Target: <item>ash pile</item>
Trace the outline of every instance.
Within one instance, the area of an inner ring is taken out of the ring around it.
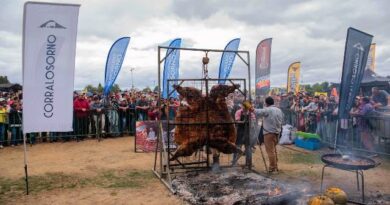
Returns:
[[[181,175],[177,175],[175,179],[172,180],[172,187],[178,196],[182,198],[191,204],[200,204],[209,205],[207,204],[240,205],[258,204],[265,205],[290,205],[299,204],[298,198],[302,195],[301,191],[295,189],[291,186],[283,184],[275,180],[261,176],[248,170],[239,169],[235,169],[224,169],[223,172],[218,173],[214,172],[200,172],[186,173]]]

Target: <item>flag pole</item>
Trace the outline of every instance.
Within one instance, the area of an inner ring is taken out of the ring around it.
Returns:
[[[334,149],[336,153],[337,147],[338,133],[339,120],[337,118],[336,123],[335,138],[334,145]]]
[[[26,193],[26,195],[29,195],[29,190],[28,175],[28,171],[27,158],[27,154],[26,137],[26,133],[23,133],[23,137],[24,151],[24,163],[25,177]]]
[[[24,5],[23,14],[23,29],[22,48],[22,63],[23,83],[25,82],[24,78],[25,60],[25,46],[26,28],[26,8],[28,3],[27,1]],[[24,131],[23,121],[24,117],[22,115],[22,126],[23,136],[24,154],[24,165],[25,175],[26,191],[26,195],[30,194],[29,193],[28,180],[28,175],[27,156],[26,135],[26,134]],[[18,116],[20,120],[20,115],[18,115]],[[23,91],[23,95],[24,97],[24,93]]]

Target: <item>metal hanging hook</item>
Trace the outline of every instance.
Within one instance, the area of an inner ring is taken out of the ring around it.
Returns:
[[[205,57],[202,58],[203,68],[203,72],[204,78],[209,78],[208,75],[208,66],[209,60],[208,55],[208,51],[205,51]]]

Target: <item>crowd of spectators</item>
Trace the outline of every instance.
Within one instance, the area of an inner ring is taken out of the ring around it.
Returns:
[[[180,105],[181,99],[169,98],[171,99],[161,99],[161,108],[158,104],[159,97],[157,92],[128,91],[111,93],[108,97],[104,97],[101,93],[81,92],[74,92],[74,119],[73,132],[67,133],[29,133],[27,136],[29,143],[34,144],[38,136],[43,141],[67,141],[72,139],[81,140],[94,137],[116,137],[125,134],[135,134],[135,121],[154,120],[173,120],[177,109]],[[275,105],[279,107],[284,112],[286,123],[291,125],[301,131],[319,134],[325,138],[330,136],[324,125],[332,122],[334,127],[337,119],[338,100],[337,96],[328,96],[322,95],[316,96],[303,92],[295,94],[291,93],[271,96],[275,99]],[[5,93],[0,91],[0,149],[7,145],[14,146],[22,143],[22,112],[23,108],[21,91]],[[389,94],[385,91],[373,88],[371,97],[357,96],[355,104],[351,112],[351,116],[366,116],[374,110],[383,108],[389,105]],[[237,110],[241,109],[241,104],[244,100],[244,96],[237,91],[229,96],[226,101],[233,117],[234,117]],[[367,133],[364,129],[366,127],[362,121],[355,120],[354,125],[361,127],[363,135]],[[261,99],[256,97],[253,103],[256,108],[262,108]],[[368,143],[366,146],[371,147]]]
[[[316,96],[303,92],[295,94],[291,93],[273,96],[276,100],[276,104],[283,112],[285,116],[285,123],[291,125],[300,131],[319,134],[325,141],[331,142],[334,137],[338,112],[338,106],[339,100],[338,96],[329,96],[322,95]],[[357,96],[350,114],[352,118],[350,126],[356,128],[357,133],[361,136],[361,141],[365,149],[373,150],[372,137],[369,129],[367,120],[365,118],[375,114],[379,111],[389,107],[390,95],[384,90],[380,90],[374,86],[371,96]]]
[[[111,93],[108,97],[104,97],[101,93],[81,92],[74,92],[74,101],[73,105],[74,109],[73,132],[61,133],[27,133],[27,139],[29,143],[34,144],[37,140],[53,142],[58,141],[68,141],[72,139],[83,140],[86,138],[103,137],[115,137],[135,133],[135,122],[138,121],[163,119],[173,119],[175,115],[177,107],[179,106],[179,101],[172,98],[168,100],[161,100],[161,111],[158,105],[158,92],[128,91]],[[22,144],[22,117],[23,111],[22,91],[16,92],[0,92],[0,148],[7,146],[16,146]]]
[[[4,146],[6,141],[8,141],[8,133],[10,133],[10,137],[9,144],[13,146],[17,145],[21,140],[21,128],[22,120],[21,122],[22,103],[21,99],[23,94],[20,92],[16,92],[6,93],[0,92],[0,149]]]

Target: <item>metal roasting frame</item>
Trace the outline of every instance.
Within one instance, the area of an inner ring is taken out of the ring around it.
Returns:
[[[206,102],[206,122],[200,123],[177,123],[169,120],[169,116],[167,116],[167,132],[168,148],[164,142],[163,131],[163,121],[159,120],[158,123],[159,129],[157,137],[157,143],[155,151],[155,155],[154,166],[152,170],[155,174],[172,193],[175,193],[172,187],[172,174],[183,172],[196,171],[204,171],[210,169],[210,159],[208,151],[209,149],[209,129],[207,129],[206,150],[205,149],[206,156],[206,160],[201,160],[199,155],[198,161],[192,162],[182,162],[178,159],[171,161],[169,159],[172,154],[170,144],[170,126],[179,125],[206,125],[207,127],[212,124],[232,124],[245,123],[236,121],[232,122],[210,123],[208,115],[208,108]],[[157,106],[161,109],[162,108],[161,99],[161,74],[162,70],[161,65],[174,50],[178,50],[204,52],[206,57],[209,52],[221,53],[226,52],[234,52],[247,67],[247,80],[243,78],[228,79],[208,78],[207,72],[203,72],[203,78],[191,79],[167,79],[168,92],[168,96],[172,95],[175,91],[169,91],[170,82],[175,81],[180,85],[187,81],[196,81],[204,83],[206,98],[208,98],[209,86],[209,82],[212,81],[218,82],[218,80],[224,80],[233,84],[234,81],[238,81],[243,82],[245,88],[238,89],[246,100],[251,100],[251,88],[250,59],[250,55],[249,51],[245,51],[237,50],[239,51],[212,49],[190,48],[167,47],[163,46],[158,46],[158,86],[159,98]],[[249,143],[249,133],[246,133],[245,141],[244,145],[245,149],[245,164],[242,168],[247,168],[252,171],[252,149]],[[161,58],[161,51],[171,49],[171,50],[165,57]],[[223,168],[228,166],[219,166]],[[169,108],[169,100],[167,105]],[[250,132],[248,128],[246,132]]]

